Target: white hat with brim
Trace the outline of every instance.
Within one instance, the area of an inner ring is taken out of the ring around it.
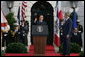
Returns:
[[[77,22],[80,22],[80,20],[77,20]]]

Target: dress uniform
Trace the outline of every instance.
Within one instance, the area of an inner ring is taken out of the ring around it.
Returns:
[[[20,30],[19,28],[18,33],[19,42],[22,43],[27,46],[26,34],[25,29],[24,31],[24,26],[20,26]]]
[[[8,36],[8,31],[10,30],[10,26],[8,24],[7,27],[4,27],[8,30],[2,32],[2,46],[3,48],[6,44],[7,47],[8,42],[7,41],[9,37]]]
[[[63,28],[62,27],[65,21],[63,19],[60,23],[60,35],[61,45],[63,41]]]
[[[6,47],[8,43],[7,41],[9,37],[8,36],[8,32],[10,29],[10,27],[7,23],[7,26],[5,28],[4,26],[5,30],[1,29],[2,35],[1,39],[2,37],[1,42],[2,42],[1,46],[1,50],[4,52],[5,52]]]
[[[14,32],[14,34],[15,42],[19,42],[18,33],[19,28],[20,27],[16,26]]]
[[[78,20],[77,22],[78,24],[78,29],[77,27],[79,34],[79,44],[82,48],[82,36],[83,30],[83,26],[79,24]]]
[[[77,26],[78,24],[77,31],[75,33],[75,29],[72,34],[71,42],[76,43],[80,45],[82,48],[82,35],[83,29],[82,25],[79,24],[79,21],[77,21]]]
[[[18,30],[18,24],[16,23],[15,22],[12,30],[10,30],[9,34],[10,38],[10,42],[13,43],[14,43],[18,42],[18,38],[17,34]]]
[[[29,24],[27,20],[25,23],[25,25],[24,29],[26,34],[25,38],[25,42],[28,47],[28,36],[29,28]]]
[[[80,33],[75,31],[75,29],[72,33],[71,43],[72,41],[72,43],[76,43],[80,45],[81,45]]]
[[[7,46],[8,41],[7,43],[8,36],[8,32],[2,32],[2,38],[3,36],[2,41],[2,47],[4,47],[6,45]]]
[[[12,29],[14,30],[10,30],[8,33],[8,39],[7,40],[8,44],[13,43],[17,42],[16,41],[15,34],[17,33],[13,32],[16,30]]]
[[[14,43],[15,41],[15,39],[12,33],[14,32],[11,30],[10,29],[8,33],[7,44],[6,42],[7,45],[11,43]]]

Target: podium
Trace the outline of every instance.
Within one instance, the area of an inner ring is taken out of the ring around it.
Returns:
[[[35,55],[40,55],[38,56],[43,55],[45,54],[45,50],[46,44],[48,33],[48,26],[46,25],[32,25],[32,34],[34,47],[34,51]]]

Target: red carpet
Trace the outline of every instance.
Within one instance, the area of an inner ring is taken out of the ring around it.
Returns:
[[[11,54],[8,53],[7,55],[7,53],[3,55],[8,56],[35,56],[32,54],[27,53],[29,54],[13,54],[9,53]],[[52,53],[48,53],[50,54],[45,54],[45,56],[63,56],[63,55],[56,53],[58,54]],[[73,53],[73,54],[68,55],[70,56],[79,56],[79,54]]]
[[[64,56],[59,53],[55,53],[54,51],[54,47],[49,45],[47,46],[46,47],[45,55],[43,56]],[[9,53],[3,54],[6,56],[34,56],[34,46],[32,44],[30,47],[30,51],[26,54],[20,54],[22,53],[19,54]],[[79,54],[73,53],[71,54],[69,55],[71,56],[79,56]]]

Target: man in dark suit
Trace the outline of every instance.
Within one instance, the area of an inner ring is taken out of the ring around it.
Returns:
[[[36,55],[41,55],[42,53],[42,56],[45,52],[45,48],[47,39],[47,37],[43,38],[43,36],[41,37],[34,37],[33,40],[34,47],[34,51]],[[44,20],[44,16],[43,15],[39,15],[39,17],[37,19],[36,17],[34,21],[35,25],[42,25],[40,26],[46,25],[46,22]],[[38,40],[39,38],[39,42],[38,44]]]
[[[46,22],[44,20],[44,16],[43,15],[39,15],[39,17],[37,19],[36,17],[34,21],[35,25],[46,25]]]
[[[71,33],[72,25],[72,21],[69,17],[70,14],[67,12],[66,11],[65,16],[64,22],[65,22],[62,26],[62,32],[63,36],[62,34],[63,38],[63,55],[69,55],[70,53],[70,41]]]

